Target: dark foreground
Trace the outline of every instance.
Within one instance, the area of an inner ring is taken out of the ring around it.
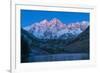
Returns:
[[[44,55],[32,56],[32,54],[30,55],[29,62],[39,62],[52,61],[63,61],[67,60],[65,61],[78,60],[89,60],[89,55],[86,53],[74,53],[76,54],[73,53],[71,54],[58,54],[48,55]]]
[[[89,28],[87,28],[87,29],[73,40],[69,39],[65,40],[42,40],[38,39],[26,31],[22,29],[21,32],[21,63],[39,62],[52,61],[62,61],[77,60],[89,60],[89,51],[90,51],[89,47],[90,49],[89,44]]]

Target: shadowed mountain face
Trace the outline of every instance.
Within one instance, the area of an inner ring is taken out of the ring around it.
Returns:
[[[43,42],[43,39],[41,45],[39,46],[38,47],[42,49],[47,51],[52,54],[63,53],[89,53],[89,28],[86,29],[86,30],[77,37],[73,39],[69,39],[71,38],[63,40],[59,39],[55,40],[45,40],[47,41]]]
[[[70,43],[68,45],[66,48],[67,48],[65,51],[70,51],[67,49],[70,48],[72,52],[82,52],[89,53],[89,27],[75,39]]]
[[[21,30],[21,62],[28,62],[29,53],[31,49],[32,39],[33,41],[33,36],[32,36],[26,31],[22,29]]]
[[[22,63],[27,62],[31,61],[30,60],[31,57],[32,59],[31,58],[32,62],[36,60],[38,61],[39,60],[38,58],[40,58],[40,59],[43,58],[42,60],[44,61],[46,59],[44,59],[45,57],[48,61],[48,59],[51,60],[50,56],[51,54],[53,58],[56,62],[56,59],[59,60],[60,55],[61,57],[64,56],[59,54],[65,54],[63,55],[67,54],[84,53],[88,54],[88,57],[87,54],[85,58],[88,59],[89,57],[89,26],[88,28],[75,38],[73,39],[68,38],[70,39],[39,39],[36,37],[31,33],[30,33],[27,31],[23,29],[21,29],[21,61]],[[53,54],[57,54],[58,55],[53,55]],[[77,59],[77,57],[73,58],[76,59]],[[61,59],[64,60],[64,59],[65,58]],[[74,57],[70,58],[71,59]],[[69,59],[68,57],[67,60]],[[42,56],[43,55],[45,56]],[[79,58],[79,55],[78,56]]]
[[[38,55],[44,54],[48,54],[48,52],[44,51],[43,50],[38,48],[39,44],[37,44],[41,41],[39,40],[34,36],[28,32],[21,28],[21,62],[24,62],[22,63],[27,62],[28,62],[30,57],[30,53],[32,53],[33,56]]]

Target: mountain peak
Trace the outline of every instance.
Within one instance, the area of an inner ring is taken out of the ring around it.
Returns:
[[[55,18],[51,19],[54,20],[58,21],[60,19]]]
[[[81,30],[84,30],[82,31],[86,30],[86,29],[89,25],[90,24],[86,21],[82,21],[81,24]]]
[[[55,18],[54,18],[49,22],[52,24],[63,24],[59,19]]]
[[[48,20],[44,19],[44,20],[39,23],[41,24],[47,24],[48,22]]]

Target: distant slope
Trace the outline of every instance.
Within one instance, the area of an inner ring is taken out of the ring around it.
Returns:
[[[89,53],[89,27],[82,33],[74,40],[66,47],[65,51],[74,52],[84,52]],[[72,50],[69,50],[70,49]]]

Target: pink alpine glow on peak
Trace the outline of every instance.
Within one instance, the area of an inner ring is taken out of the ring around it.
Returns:
[[[54,18],[49,21],[46,19],[43,20],[39,22],[35,23],[34,23],[31,25],[24,27],[24,29],[28,31],[34,35],[35,36],[39,38],[44,38],[48,39],[52,37],[52,38],[56,38],[54,37],[58,38],[65,35],[66,36],[70,35],[68,34],[74,35],[78,35],[85,30],[87,30],[85,29],[89,26],[89,22],[88,21],[84,21],[71,23],[66,24],[62,23],[59,19],[55,18]]]

